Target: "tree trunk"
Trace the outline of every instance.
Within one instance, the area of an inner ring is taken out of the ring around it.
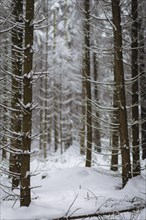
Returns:
[[[99,114],[98,109],[95,109],[95,114],[96,116],[95,121],[94,136],[95,150],[100,153],[101,151],[101,146],[100,133],[100,129],[99,116],[100,118]],[[93,53],[93,65],[94,81],[95,81],[94,92],[95,102],[98,102],[98,87],[96,83],[97,81],[98,75],[97,64],[96,53]]]
[[[21,178],[20,199],[20,206],[29,206],[29,205],[31,201],[30,182],[30,163],[31,143],[31,139],[32,119],[32,81],[33,75],[32,71],[33,65],[33,29],[34,9],[34,0],[26,0],[26,5],[25,26],[25,41],[24,62],[24,67],[23,88],[23,126],[22,130],[23,134],[22,143],[22,147],[21,168]]]
[[[85,71],[86,89],[86,95],[87,115],[86,119],[87,127],[87,139],[86,156],[86,164],[84,164],[88,167],[91,167],[92,149],[92,114],[91,97],[91,84],[90,79],[91,81],[90,74],[90,0],[84,0],[84,14],[85,24],[84,28],[85,28],[84,32],[85,34],[84,38],[85,54]]]
[[[51,128],[50,122],[48,120],[48,39],[49,41],[48,34],[49,31],[48,26],[49,22],[48,17],[48,1],[46,1],[46,17],[47,15],[46,24],[46,34],[45,51],[45,68],[46,72],[44,80],[45,89],[44,94],[45,92],[44,97],[44,119],[43,123],[44,121],[43,138],[43,144],[44,158],[47,158],[47,147],[48,141],[50,145],[51,139],[51,131],[50,126]]]
[[[129,140],[128,135],[127,116],[126,105],[125,86],[124,73],[123,62],[122,41],[121,19],[120,4],[120,0],[112,0],[112,9],[113,21],[114,41],[114,51],[115,71],[115,81],[116,91],[118,110],[119,127],[120,143],[121,148],[122,164],[122,181],[123,187],[125,186],[127,182],[131,177],[131,164],[130,159]]]
[[[40,113],[40,131],[39,146],[40,151],[41,150],[43,149],[42,145],[43,147],[43,121],[42,123],[43,119],[43,109],[42,108],[43,104],[43,100],[41,98],[40,103],[41,108]],[[42,97],[43,91],[42,93],[42,88],[43,84],[42,81],[43,81],[41,77],[40,82],[40,97]]]
[[[138,85],[138,5],[137,0],[133,0],[131,4],[132,10],[132,24],[131,37],[132,41],[131,46],[131,58],[132,76],[133,81],[132,84],[132,127],[132,145],[133,151],[132,149],[133,163],[133,176],[139,175],[140,173],[140,163],[139,144],[139,104]]]
[[[23,1],[21,0],[22,1],[13,0],[12,3],[13,10],[12,15],[13,15],[12,19],[14,19],[14,22],[19,24],[13,29],[12,30],[12,74],[13,72],[12,81],[12,95],[11,106],[13,110],[13,113],[11,123],[11,128],[13,133],[15,133],[12,138],[11,141],[11,147],[15,149],[16,153],[11,153],[10,158],[10,171],[15,174],[12,177],[12,189],[18,187],[20,180],[21,163],[20,158],[20,152],[16,151],[21,149],[22,140],[21,137],[22,122],[21,113],[20,99],[21,101],[22,88],[21,79],[20,81],[17,77],[23,76],[22,75],[22,60],[23,54],[22,56],[23,36],[23,29],[21,25],[23,24],[23,19],[22,21],[23,13]]]
[[[40,94],[39,93],[40,97],[40,109],[41,107],[40,112],[39,127],[40,136],[39,137],[39,149],[42,150],[43,150],[43,106],[44,102],[43,97],[43,72],[42,75],[40,78],[40,86],[39,84],[40,88],[40,92],[39,90]],[[43,52],[41,55],[41,60],[43,60]],[[43,66],[41,62],[41,69],[43,69]],[[43,49],[42,47],[41,49]]]
[[[60,77],[60,94],[59,107],[60,111],[59,112],[59,116],[60,124],[59,125],[60,135],[59,142],[61,155],[63,152],[63,139],[62,124],[62,83],[61,74]]]
[[[114,109],[113,113],[113,117],[112,121],[115,126],[114,130],[112,132],[112,139],[111,137],[112,141],[110,142],[112,142],[111,146],[112,146],[111,164],[110,170],[111,169],[113,171],[117,171],[118,169],[118,160],[119,144],[119,133],[116,128],[117,128],[118,120],[117,102],[116,91],[114,87],[114,92],[113,103],[114,101],[113,105]]]
[[[142,159],[146,159],[146,91],[146,82],[145,65],[145,49],[144,51],[145,44],[144,35],[145,25],[143,16],[144,16],[146,6],[145,5],[145,1],[140,1],[139,13],[139,17],[141,14],[141,16],[139,19],[139,64],[140,82],[140,86],[141,104],[141,137],[142,155]]]
[[[58,150],[59,140],[59,133],[58,128],[59,122],[58,115],[59,117],[58,109],[59,111],[58,107],[59,109],[58,102],[58,85],[56,79],[54,79],[54,95],[53,93],[54,97],[54,151],[56,152]],[[53,16],[54,27],[53,28],[53,51],[54,49],[53,53],[55,53],[56,45],[56,33],[57,29],[56,14],[56,9],[54,9]],[[55,61],[54,59],[54,67],[55,65],[56,59]]]
[[[59,125],[59,117],[58,119],[59,114],[59,110],[58,107],[59,109],[58,102],[58,83],[57,85],[56,80],[54,80],[54,151],[56,152],[58,150],[59,142],[59,129],[58,131]]]
[[[81,115],[82,114],[81,122],[82,126],[81,124],[80,135],[80,154],[83,155],[85,154],[85,145],[86,137],[85,139],[86,129],[86,119],[87,115],[86,117],[87,112],[85,111],[87,111],[86,106],[86,99],[85,101],[86,93],[86,84],[85,77],[86,79],[85,74],[85,49],[83,48],[84,53],[83,54],[82,69],[82,111]]]
[[[7,138],[5,132],[3,133],[5,134],[3,134],[1,142],[2,142],[2,160],[7,159],[7,150],[6,152]],[[7,126],[7,122],[8,124],[7,119],[8,121],[7,115],[7,111],[5,107],[3,107],[3,121],[2,119],[3,123],[3,126]],[[6,79],[4,79],[4,87],[3,96],[6,97],[6,93],[5,89],[6,83]],[[7,104],[5,100],[3,103],[4,106],[7,106]]]

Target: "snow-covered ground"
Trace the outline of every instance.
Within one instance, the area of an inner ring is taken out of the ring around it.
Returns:
[[[146,177],[144,171],[142,175],[131,179],[123,190],[121,188],[121,180],[120,176],[104,168],[99,165],[92,168],[85,168],[84,165],[85,158],[79,154],[79,148],[75,146],[71,146],[62,156],[58,153],[49,155],[47,161],[41,161],[37,158],[34,158],[31,163],[31,170],[32,174],[38,174],[32,176],[31,186],[35,188],[32,189],[32,201],[30,207],[19,207],[19,201],[6,199],[1,201],[0,220],[43,220],[54,219],[63,216],[80,215],[101,212],[121,210],[137,205],[146,203]],[[146,220],[146,209],[133,213],[127,212],[119,215],[107,216],[103,217],[104,220],[108,219],[135,220]],[[102,155],[97,158],[97,164],[106,164],[105,158]],[[7,177],[3,175],[0,182],[4,185],[9,185]],[[5,194],[1,189],[1,199],[5,198]],[[89,218],[93,220],[98,218]],[[19,193],[16,190],[15,193]]]

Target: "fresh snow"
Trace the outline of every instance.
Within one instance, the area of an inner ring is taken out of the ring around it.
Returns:
[[[55,153],[51,153],[45,161],[40,161],[39,159],[40,155],[33,158],[31,164],[31,172],[32,178],[31,187],[35,187],[32,190],[32,201],[30,207],[19,207],[19,201],[11,200],[1,201],[1,220],[43,220],[54,219],[63,216],[78,215],[94,213],[99,210],[101,211],[120,210],[135,204],[142,204],[146,203],[146,191],[145,170],[143,171],[143,175],[130,179],[124,189],[121,189],[121,178],[113,172],[96,165],[91,168],[84,168],[85,157],[79,155],[79,147],[72,146],[61,156],[59,152]],[[146,220],[146,209],[145,209],[134,214],[129,213],[123,213],[118,216],[107,217],[102,219],[107,219]],[[4,185],[9,185],[9,181],[4,174],[1,179],[1,183]],[[105,159],[102,160],[100,154],[98,163],[104,163]],[[1,198],[5,198],[5,194],[1,189]],[[13,193],[19,194],[18,189]],[[91,220],[98,218],[90,218]]]

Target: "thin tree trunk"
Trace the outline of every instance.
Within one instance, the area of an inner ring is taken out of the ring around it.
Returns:
[[[91,98],[91,94],[90,69],[90,0],[84,0],[84,8],[85,24],[84,28],[85,28],[85,37],[84,41],[85,47],[85,68],[86,92],[87,111],[86,124],[87,122],[87,139],[86,156],[86,164],[84,164],[88,167],[91,167],[92,149],[92,113]]]
[[[140,163],[139,144],[139,104],[138,85],[138,5],[137,0],[133,0],[131,4],[132,10],[132,26],[131,35],[132,41],[131,45],[132,53],[131,61],[132,71],[132,79],[134,79],[132,85],[132,123],[133,121],[132,128],[132,143],[133,151],[132,149],[133,163],[133,176],[139,175],[140,173]]]
[[[43,124],[44,122],[43,126],[44,124],[43,129],[43,149],[44,157],[46,160],[47,156],[47,143],[48,137],[47,139],[48,135],[48,128],[47,113],[48,103],[47,98],[48,98],[47,94],[48,88],[48,75],[46,72],[45,77],[45,82],[44,80],[45,86],[45,93],[44,100],[45,98],[44,103],[44,117]],[[47,54],[46,56],[46,64],[47,62]],[[47,63],[46,66],[46,71],[48,71],[47,68]],[[47,51],[46,52],[48,55]]]
[[[115,108],[113,112],[113,123],[115,126],[114,130],[112,132],[112,139],[111,143],[112,141],[111,147],[112,145],[111,163],[111,165],[110,169],[113,171],[117,171],[118,169],[118,160],[119,144],[119,133],[116,128],[117,128],[118,120],[117,102],[116,92],[114,88],[113,106]]]
[[[55,78],[54,80],[54,151],[57,151],[58,149],[59,136],[58,127],[58,122],[59,124],[58,119],[58,86]],[[53,21],[54,23],[53,36],[54,34],[53,39],[53,51],[54,49],[53,53],[55,53],[56,45],[56,35],[57,27],[56,23],[57,25],[56,20],[56,10],[55,8],[53,14],[54,18],[53,16],[54,21]],[[54,59],[54,64],[55,66],[55,62],[56,62]]]
[[[62,80],[61,75],[60,76],[60,101],[59,106],[60,112],[59,110],[60,115],[59,113],[60,125],[60,130],[59,128],[60,132],[60,141],[59,142],[61,154],[63,153],[63,143],[61,142],[63,142],[62,138],[63,140],[62,126],[62,82],[61,84]]]
[[[39,145],[39,149],[42,150],[43,148],[43,88],[42,90],[43,86],[43,79],[41,76],[40,81],[40,108],[41,106],[40,115],[40,132]]]
[[[95,150],[100,153],[101,151],[101,144],[100,131],[99,114],[98,109],[96,109],[95,112],[96,116],[95,121],[94,136]],[[97,64],[96,53],[93,53],[93,64],[94,80],[95,81],[94,92],[95,102],[98,102],[98,87],[96,83],[97,81],[98,75]]]
[[[43,95],[44,95],[43,90],[43,72],[42,72],[40,78],[40,82],[39,86],[40,88],[39,92],[40,100],[40,113],[39,117],[40,115],[39,120],[39,133],[40,131],[39,140],[39,149],[43,151],[43,112],[44,114],[43,109],[44,104]],[[43,46],[41,46],[41,58],[40,69],[42,70],[43,68],[43,63],[42,61],[44,56],[42,55],[44,55],[43,50]]]
[[[21,137],[22,122],[21,113],[20,99],[21,101],[22,86],[21,82],[22,81],[17,78],[18,77],[22,76],[22,55],[23,35],[23,31],[22,27],[23,21],[22,19],[23,15],[23,1],[21,0],[22,1],[13,0],[12,3],[13,11],[12,15],[13,13],[14,22],[17,22],[18,24],[12,31],[12,70],[13,74],[12,79],[12,102],[11,104],[13,111],[14,109],[11,122],[11,128],[13,132],[18,135],[13,135],[12,139],[11,140],[11,147],[15,149],[16,152],[10,155],[10,171],[15,174],[12,177],[12,189],[18,187],[20,180],[21,163],[20,158],[20,152],[16,151],[21,149],[22,140]]]
[[[83,155],[85,154],[85,141],[86,125],[86,116],[87,118],[86,113],[86,99],[85,101],[86,93],[86,88],[85,73],[85,54],[83,53],[82,74],[82,114],[81,112],[82,116],[82,120],[81,118],[82,122],[81,120],[82,123],[80,131],[80,154]],[[85,49],[84,50],[85,52]]]
[[[59,112],[58,111],[58,86],[56,82],[55,81],[54,79],[54,151],[56,152],[58,150],[59,140],[59,135],[58,126],[59,128],[58,123],[59,125],[58,116]]]
[[[145,9],[145,3],[144,1],[140,1],[139,13],[139,17],[141,14],[141,18],[139,20],[139,64],[140,82],[140,87],[141,105],[141,137],[142,155],[142,159],[146,159],[146,100],[146,82],[145,65],[145,52],[144,48],[145,46],[144,33],[145,25],[143,15],[144,17]]]
[[[2,142],[2,160],[5,159],[7,159],[7,152],[6,148],[7,142],[7,137],[5,132],[4,130],[6,129],[3,129],[3,134],[1,142]],[[8,125],[7,109],[4,107],[3,106],[2,122],[4,127],[7,127]],[[6,106],[8,105],[6,97],[7,97],[6,87],[7,83],[7,81],[6,77],[4,78],[3,93],[4,100],[3,101],[3,105]],[[7,67],[4,68],[7,69]]]
[[[126,103],[125,88],[124,73],[123,62],[122,41],[121,19],[120,4],[120,0],[112,0],[112,9],[113,21],[114,41],[114,51],[115,71],[115,81],[116,91],[118,110],[119,126],[120,144],[121,148],[122,164],[122,181],[123,187],[125,186],[127,182],[131,177],[131,168],[130,155],[129,142],[128,133],[127,118]]]
[[[30,162],[31,144],[31,140],[32,120],[32,81],[33,75],[32,71],[33,65],[33,29],[34,9],[34,0],[26,0],[26,5],[25,26],[25,41],[24,62],[24,71],[23,84],[24,88],[23,93],[23,127],[22,132],[23,130],[22,147],[21,168],[21,178],[20,199],[20,206],[29,206],[29,205],[31,201],[30,180]]]
[[[47,156],[47,145],[48,141],[50,145],[51,140],[51,135],[50,122],[48,120],[48,39],[49,41],[48,34],[49,31],[48,26],[49,21],[48,18],[48,1],[46,1],[47,18],[46,21],[46,34],[45,51],[45,63],[46,61],[45,68],[46,72],[44,82],[45,86],[44,105],[44,129],[43,133],[44,131],[43,140],[43,144],[44,158],[48,157]]]

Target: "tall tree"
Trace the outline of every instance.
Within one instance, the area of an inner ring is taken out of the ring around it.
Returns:
[[[86,113],[87,115],[86,110],[86,99],[85,101],[86,93],[86,84],[85,77],[86,79],[85,74],[85,54],[83,53],[82,69],[82,86],[81,84],[82,90],[82,108],[81,112],[82,116],[82,120],[80,132],[80,152],[82,155],[85,154],[85,144],[86,138],[85,140],[86,128],[86,116],[87,118]]]
[[[120,0],[112,0],[112,10],[113,22],[114,42],[114,51],[115,79],[116,93],[118,110],[119,130],[120,139],[120,143],[122,160],[122,181],[123,187],[124,187],[131,176],[131,167],[130,156],[129,141],[128,134],[127,117],[126,104],[125,87],[124,72],[123,63],[122,38],[121,17]]]
[[[146,4],[144,0],[140,0],[139,3],[139,40],[139,64],[140,82],[140,86],[141,104],[141,137],[142,155],[142,159],[146,159],[146,91],[146,81],[145,64],[145,39],[144,35],[145,25],[144,13],[145,15]]]
[[[84,0],[84,23],[85,21],[84,29],[85,27],[84,34],[85,32],[84,41],[84,48],[85,52],[84,67],[85,74],[86,88],[86,100],[87,112],[86,116],[87,130],[87,138],[86,155],[86,166],[89,167],[91,166],[91,162],[92,144],[92,114],[91,97],[91,85],[90,68],[90,0]]]
[[[43,127],[44,125],[43,134],[43,144],[44,158],[48,157],[47,156],[47,148],[48,138],[50,142],[50,140],[49,135],[50,137],[50,131],[48,134],[48,124],[47,126],[48,122],[47,120],[48,112],[48,99],[47,101],[48,95],[48,30],[49,32],[48,25],[49,21],[48,16],[48,1],[46,1],[46,18],[47,16],[46,21],[46,34],[45,51],[45,68],[46,72],[44,82],[45,87],[44,96],[44,112]],[[50,124],[49,127],[51,127]]]
[[[131,58],[132,78],[133,79],[132,86],[132,123],[133,121],[132,128],[132,146],[133,164],[133,176],[139,175],[140,173],[140,162],[139,143],[139,98],[138,89],[139,91],[138,84],[138,1],[136,0],[132,0],[131,2],[132,18],[131,37],[132,42],[131,45]]]
[[[29,206],[30,202],[31,202],[30,175],[30,163],[31,145],[32,115],[32,107],[33,109],[32,102],[32,87],[33,71],[32,73],[33,65],[33,35],[34,29],[33,25],[34,17],[34,0],[26,0],[25,25],[25,34],[24,38],[25,42],[24,59],[24,63],[23,86],[23,123],[22,130],[23,134],[22,141],[21,172],[21,178],[20,199],[20,206]]]
[[[18,23],[16,27],[12,29],[12,87],[12,91],[11,106],[13,110],[12,118],[11,123],[11,128],[13,135],[11,139],[11,146],[14,150],[14,153],[11,153],[10,158],[10,170],[12,173],[12,189],[17,187],[19,185],[20,179],[20,160],[21,138],[21,127],[22,122],[21,113],[21,108],[20,104],[22,91],[21,76],[22,78],[22,65],[23,57],[22,53],[23,37],[23,1],[13,0],[12,3],[12,18],[14,23]]]
[[[54,77],[54,89],[53,94],[54,98],[53,102],[54,101],[53,105],[54,109],[53,108],[54,114],[54,149],[56,152],[59,146],[59,132],[58,128],[59,122],[59,104],[58,100],[59,96],[57,95],[59,95],[58,90],[59,92],[57,78],[58,77],[57,75],[55,79]],[[53,54],[55,55],[57,47],[56,48],[57,28],[57,13],[59,6],[58,4],[54,4],[53,9],[52,7],[53,13]],[[53,61],[55,67],[56,61],[56,56]]]
[[[100,129],[99,116],[100,118],[98,110],[96,107],[95,112],[95,117],[96,115],[94,122],[95,120],[94,136],[94,138],[95,148],[97,152],[101,152],[101,144]],[[98,87],[96,83],[98,78],[98,65],[95,51],[93,54],[93,66],[94,82],[94,94],[95,102],[98,102]]]

